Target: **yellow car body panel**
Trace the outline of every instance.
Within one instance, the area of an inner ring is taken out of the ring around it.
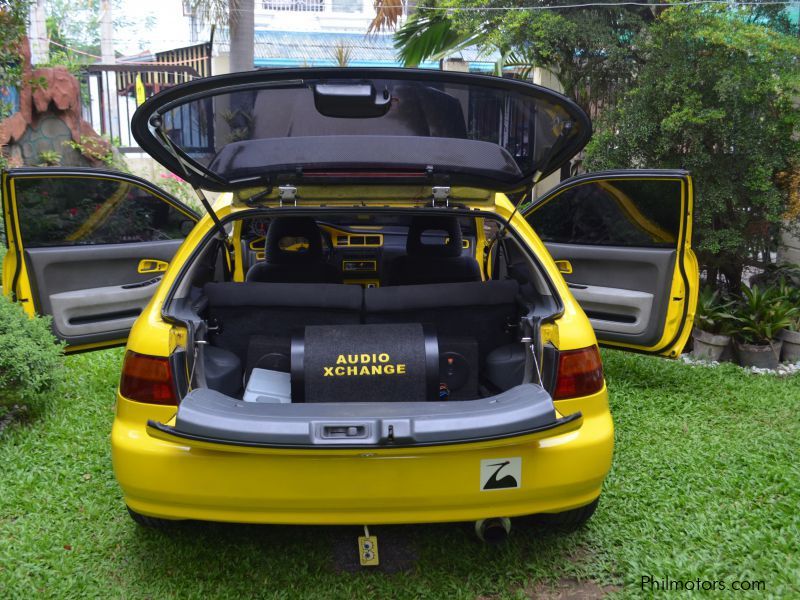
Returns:
[[[26,313],[33,318],[36,314],[36,308],[33,299],[32,277],[24,260],[18,262],[18,257],[23,255],[24,249],[17,210],[16,188],[7,183],[8,173],[2,172],[2,190],[9,190],[9,197],[2,199],[4,222],[12,229],[11,235],[7,235],[7,250],[2,262],[2,288],[4,296],[16,295],[16,301],[22,305]],[[89,234],[103,223],[115,206],[119,204],[133,184],[124,181],[118,190],[67,238],[70,243]],[[64,348],[66,353],[77,353],[120,346],[126,344],[127,336],[111,340],[94,343],[68,345]],[[231,203],[231,194],[222,194],[220,207]],[[90,175],[81,175],[80,179],[109,179],[104,175]],[[79,179],[72,175],[52,175],[54,177]],[[187,209],[176,206],[178,210],[184,211]]]
[[[632,200],[619,190],[601,180],[597,184],[608,191],[623,213],[627,215],[631,223],[636,225],[650,236],[663,242],[676,243],[678,258],[673,269],[667,312],[661,337],[656,343],[650,346],[643,346],[610,340],[601,340],[602,344],[613,347],[641,352],[653,353],[663,356],[673,358],[677,357],[685,346],[691,334],[691,327],[686,325],[694,321],[699,292],[699,265],[695,254],[691,247],[692,233],[693,200],[694,194],[692,178],[688,177],[681,181],[681,201],[682,205],[680,227],[677,240],[654,224],[650,219],[639,211]],[[525,214],[530,214],[558,197],[558,195],[574,186],[565,185]],[[541,253],[537,246],[537,257],[550,256],[544,244],[538,242],[545,252]],[[554,280],[563,280],[563,273],[557,269],[559,276],[553,276],[548,264],[548,272]],[[538,241],[538,236],[531,230],[529,234]],[[675,180],[671,177],[663,177],[665,181]],[[632,176],[621,180],[627,179],[636,180],[636,176]],[[520,223],[515,223],[517,227],[521,227]]]
[[[591,395],[552,401],[558,416],[569,417],[548,429],[476,441],[407,446],[333,447],[267,447],[183,437],[155,424],[174,425],[178,408],[136,401],[117,393],[111,444],[113,468],[127,505],[138,514],[158,518],[282,524],[390,524],[461,521],[567,511],[587,506],[597,499],[612,463],[614,432],[606,386],[597,378]],[[212,215],[203,216],[180,244],[185,231],[171,239],[179,246],[168,262],[141,256],[155,264],[169,263],[159,280],[135,282],[153,285],[154,292],[134,323],[127,338],[127,350],[148,357],[170,357],[179,351],[191,352],[187,329],[164,318],[162,313],[169,294],[177,287],[196,251],[214,232],[216,219],[232,224],[225,257],[232,281],[245,282],[248,257],[242,246],[244,223],[234,217],[267,214],[263,209],[309,209],[323,223],[325,211],[355,208],[368,213],[375,208],[421,213],[421,209],[459,208],[458,216],[476,219],[476,233],[471,250],[484,281],[493,279],[494,260],[499,246],[483,227],[485,220],[506,221],[518,244],[532,255],[559,314],[541,326],[541,341],[561,352],[593,348],[599,339],[548,249],[520,211],[500,190],[523,191],[549,168],[553,171],[589,139],[588,118],[569,100],[542,89],[527,98],[545,111],[532,111],[532,118],[547,113],[535,140],[548,133],[553,155],[522,163],[518,179],[498,187],[480,164],[472,164],[475,177],[464,177],[458,164],[424,165],[425,178],[403,167],[403,176],[366,184],[358,165],[343,186],[322,184],[330,174],[300,171],[300,178],[288,186],[260,176],[219,184],[227,178],[209,180],[209,187],[192,180],[207,169],[188,170],[180,157],[172,171],[183,173],[196,188],[226,190],[214,202]],[[647,348],[599,340],[610,345],[672,356],[683,347],[690,331],[697,298],[698,263],[691,249],[691,179],[686,173],[681,220],[678,255],[670,286],[662,273],[663,284],[671,293],[659,344]],[[35,279],[23,262],[17,201],[4,173],[3,215],[9,228],[9,250],[3,264],[3,289],[22,303],[33,317]],[[513,458],[520,464],[517,488],[487,489],[481,479],[481,464]],[[52,246],[56,247],[101,228],[122,198],[122,187],[69,237]],[[616,197],[626,215],[652,236],[666,242],[671,235],[640,212],[632,198]],[[151,100],[137,113],[141,119],[134,129],[155,143],[163,115],[141,127]],[[150,153],[165,165],[176,156],[171,140],[162,135],[167,146]],[[91,350],[126,342],[112,329],[115,340],[69,347],[69,351]],[[479,78],[488,88],[531,87],[525,83]],[[192,210],[173,201],[166,202],[196,220]],[[238,75],[231,78],[280,77],[275,73]],[[462,74],[435,74],[457,83]],[[262,248],[249,246],[256,260]],[[336,231],[332,225],[323,225],[330,236]],[[418,75],[423,81],[433,75],[422,71]],[[149,190],[163,200],[168,196]]]
[[[562,411],[581,409],[584,418],[578,430],[549,437],[534,434],[483,442],[426,447],[364,450],[312,449],[262,449],[241,452],[166,441],[147,435],[146,419],[169,421],[175,409],[141,405],[119,396],[112,434],[112,456],[115,475],[123,490],[126,503],[136,512],[161,518],[284,524],[384,524],[474,520],[495,516],[514,516],[545,512],[558,512],[588,504],[599,496],[602,483],[610,467],[613,447],[613,428],[605,390],[577,402],[570,400],[556,406]],[[510,490],[480,491],[479,461],[510,456],[522,458],[521,488]]]
[[[310,524],[404,523],[471,520],[493,516],[513,516],[543,512],[559,512],[588,504],[599,496],[602,483],[610,468],[613,449],[613,429],[606,388],[586,398],[555,401],[556,409],[564,416],[580,411],[584,417],[576,430],[556,435],[546,432],[491,441],[412,448],[362,450],[261,448],[252,450],[156,438],[148,432],[147,420],[167,423],[174,417],[175,408],[136,403],[119,395],[112,435],[112,464],[128,505],[141,514],[164,518],[263,523]],[[132,329],[127,348],[137,353],[166,356],[173,351],[181,335],[161,320],[160,309],[175,278],[195,247],[214,225],[206,216],[178,250],[157,292]],[[564,302],[564,312],[549,335],[564,350],[583,348],[597,343],[590,322],[572,297],[551,256],[518,212],[511,222],[537,255]],[[480,460],[519,455],[523,466],[521,489],[481,491],[478,476]],[[498,194],[492,211],[508,219],[515,209],[506,197]],[[245,209],[230,206],[230,198],[222,196],[214,206],[220,218]]]
[[[16,297],[26,313],[32,317],[36,315],[30,281],[23,262],[18,262],[18,258],[21,254],[22,249],[18,242],[20,238],[19,227],[19,221],[15,213],[16,201],[12,191],[11,198],[4,198],[3,205],[3,212],[4,222],[11,231],[6,231],[6,238],[8,249],[3,259],[2,270],[2,287],[4,295],[11,297],[14,292],[16,282]],[[3,187],[5,190],[7,174],[3,172]],[[14,274],[19,270],[20,275],[15,283]]]

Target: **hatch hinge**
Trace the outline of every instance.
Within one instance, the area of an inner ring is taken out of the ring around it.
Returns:
[[[292,203],[293,207],[297,205],[297,189],[295,186],[287,185],[280,185],[279,188],[279,204],[281,207],[286,203]]]
[[[451,188],[448,186],[432,186],[432,198],[431,207],[448,207],[451,192]]]

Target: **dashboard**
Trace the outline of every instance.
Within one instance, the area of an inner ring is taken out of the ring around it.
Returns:
[[[361,285],[365,287],[379,287],[384,280],[389,265],[393,259],[406,253],[407,225],[398,222],[379,225],[354,225],[318,221],[322,237],[323,255],[326,261],[339,269],[343,283]],[[242,240],[245,273],[254,263],[265,259],[264,244],[270,218],[255,217],[244,221],[242,228]],[[476,239],[474,219],[466,218],[462,219],[463,253],[472,255]],[[439,236],[435,231],[423,236],[433,244],[437,239],[446,240],[444,232]],[[302,248],[301,242],[297,247]]]

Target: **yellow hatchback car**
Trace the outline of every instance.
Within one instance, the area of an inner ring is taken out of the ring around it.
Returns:
[[[696,305],[698,267],[691,246],[692,180],[680,170],[615,171],[570,178],[542,197],[531,195],[532,185],[566,165],[592,135],[588,117],[573,101],[550,90],[517,80],[449,72],[350,68],[259,71],[215,77],[176,86],[147,100],[133,116],[132,129],[141,147],[172,172],[203,190],[222,193],[212,202],[198,192],[207,214],[203,217],[152,184],[128,174],[79,168],[13,169],[3,175],[3,202],[8,248],[3,267],[3,289],[31,313],[52,315],[54,332],[75,353],[127,343],[111,439],[114,471],[134,520],[151,525],[178,519],[284,524],[372,524],[475,521],[486,536],[503,537],[510,517],[537,514],[553,525],[576,528],[593,514],[612,460],[613,430],[598,344],[675,358],[687,341]]]

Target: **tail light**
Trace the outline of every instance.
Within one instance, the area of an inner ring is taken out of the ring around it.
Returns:
[[[169,358],[140,354],[129,350],[125,353],[120,384],[120,394],[126,398],[139,402],[177,406],[178,400],[172,375]]]
[[[589,395],[600,391],[604,384],[604,379],[601,359],[597,346],[591,346],[583,349],[560,352],[559,357],[557,380],[553,396],[555,400],[571,398]]]

